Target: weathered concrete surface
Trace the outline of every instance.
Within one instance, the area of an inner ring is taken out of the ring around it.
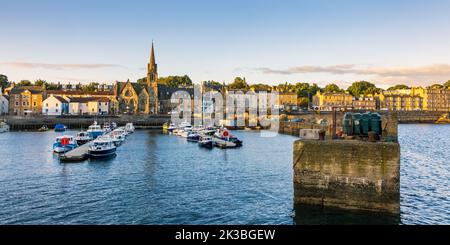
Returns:
[[[300,140],[294,143],[294,200],[295,204],[315,205],[345,209],[363,210],[396,214],[400,213],[400,147],[398,143],[388,142],[369,143],[360,141],[324,141]]]

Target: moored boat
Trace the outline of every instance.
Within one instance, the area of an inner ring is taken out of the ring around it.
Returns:
[[[76,148],[78,146],[73,136],[72,136],[64,135],[66,136],[61,136],[57,137],[54,144],[53,145],[53,151],[56,153],[65,153]]]
[[[38,132],[45,132],[49,130],[50,129],[46,126],[48,125],[43,125],[42,127],[38,129]]]
[[[76,141],[79,146],[80,144],[80,146],[85,144],[93,140],[93,139],[88,132],[83,131],[78,133],[77,134],[75,138]]]
[[[227,129],[221,128],[222,129],[218,129],[214,136],[213,140],[215,145],[222,148],[230,148],[241,147],[243,144],[243,142],[235,136],[230,133]]]
[[[10,127],[7,123],[3,122],[0,122],[0,133],[8,132],[10,131]]]
[[[213,142],[212,137],[208,136],[201,136],[199,139],[198,144],[200,147],[209,148],[207,149],[212,149],[213,147]]]
[[[173,132],[176,128],[175,124],[171,123],[170,124],[167,129],[168,132]]]
[[[54,130],[56,132],[65,132],[66,130],[66,126],[62,124],[56,124]]]
[[[92,143],[89,147],[88,152],[89,157],[95,159],[103,159],[112,157],[116,155],[116,149],[117,149],[113,142],[113,140],[109,137],[100,137],[95,140]]]
[[[129,133],[134,133],[135,129],[135,125],[134,127],[133,123],[127,123],[125,126],[125,130]]]
[[[187,136],[187,141],[192,142],[198,142],[200,138],[199,134],[196,132],[189,132]]]
[[[109,134],[115,146],[118,147],[126,140],[126,135],[119,131],[114,131]]]
[[[95,121],[93,125],[89,126],[88,130],[87,131],[92,138],[93,139],[95,139],[100,136],[104,134],[104,132],[101,127],[102,126],[98,125],[96,121]]]

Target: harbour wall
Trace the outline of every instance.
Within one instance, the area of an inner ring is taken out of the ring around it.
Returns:
[[[310,205],[343,209],[358,210],[396,214],[400,213],[400,145],[396,142],[383,142],[371,143],[354,140],[327,140],[323,141],[305,140],[300,140],[294,143],[293,163],[294,175],[294,205]]]
[[[115,122],[119,125],[124,125],[127,123],[133,123],[138,128],[157,129],[161,129],[163,124],[170,121],[170,115],[144,116],[137,116],[124,115],[120,116],[40,116],[28,117],[6,116],[0,116],[0,120],[5,120],[10,125],[12,130],[36,130],[45,125],[52,129],[56,124],[62,124],[71,129],[75,129],[86,128],[91,125],[96,121],[101,124],[108,122]]]
[[[326,131],[326,135],[330,138],[333,134],[333,112],[309,113],[282,116],[284,117],[280,119],[279,133],[298,137],[301,129],[322,129]],[[410,111],[395,112],[388,111],[379,112],[383,120],[382,127],[387,130],[384,135],[389,136],[397,136],[397,122],[401,124],[416,123],[435,123],[446,113],[440,112],[428,112],[420,111],[416,112]],[[342,128],[343,117],[345,113],[343,112],[336,112],[337,118],[336,124],[338,129]],[[296,119],[302,119],[304,122],[291,122]],[[327,122],[322,125],[318,123],[319,121]]]

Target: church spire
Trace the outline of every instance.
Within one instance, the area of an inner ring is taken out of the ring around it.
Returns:
[[[155,67],[156,65],[155,58],[154,45],[152,40],[152,45],[150,57],[150,67],[151,69],[155,69],[157,67]]]

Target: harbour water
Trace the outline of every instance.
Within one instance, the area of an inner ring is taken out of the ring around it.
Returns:
[[[388,217],[367,214],[317,210],[301,207],[293,207],[292,158],[292,145],[296,138],[283,135],[272,138],[261,138],[258,132],[239,131],[234,133],[244,140],[244,147],[237,149],[204,149],[179,137],[164,135],[157,131],[137,130],[117,152],[117,158],[104,161],[88,161],[80,163],[61,164],[51,150],[54,138],[62,133],[14,132],[0,134],[0,224],[306,224],[355,223],[384,223],[417,224],[450,224],[450,125],[400,125],[400,140],[402,148],[401,177],[401,217]],[[69,131],[64,134],[76,134]]]

